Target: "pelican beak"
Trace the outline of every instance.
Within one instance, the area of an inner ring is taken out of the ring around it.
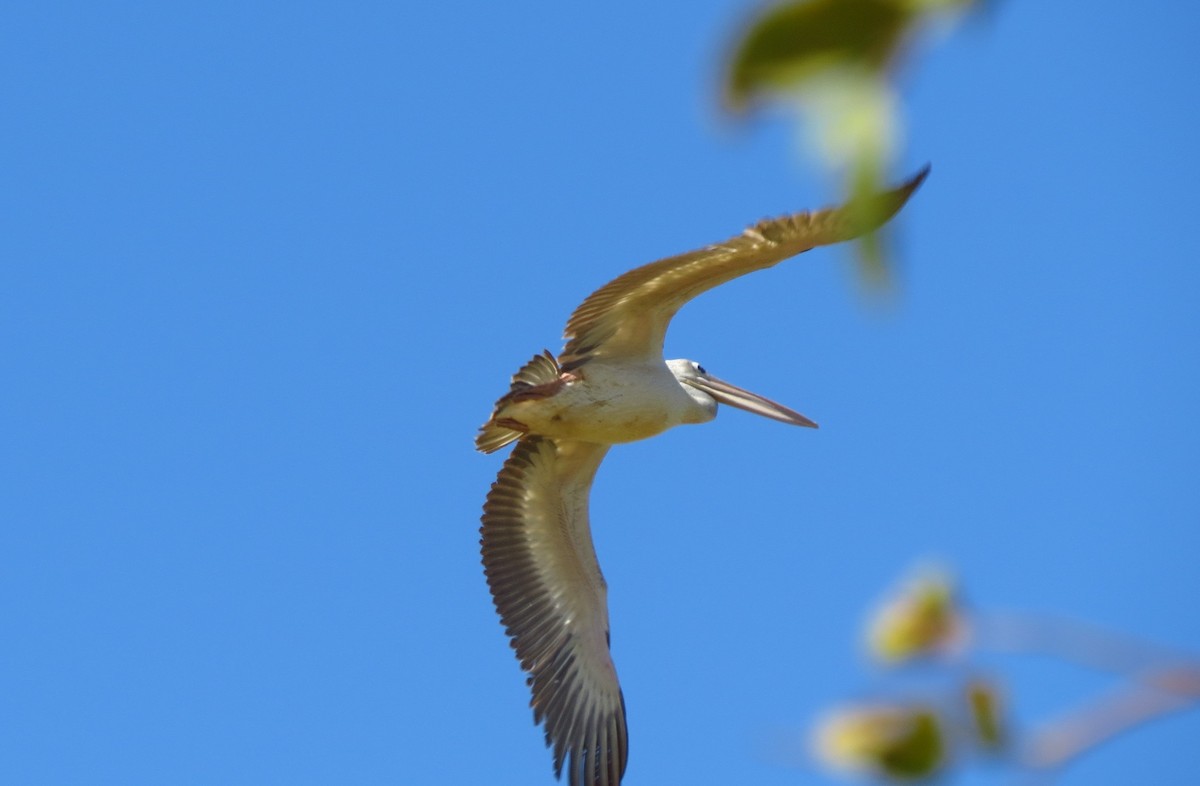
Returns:
[[[706,375],[701,377],[687,377],[684,381],[712,396],[718,402],[789,424],[814,428],[818,427],[816,423],[798,412],[757,394],[753,393],[711,376]]]

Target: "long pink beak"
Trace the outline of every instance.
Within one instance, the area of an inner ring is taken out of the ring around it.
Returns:
[[[700,377],[690,377],[682,380],[708,393],[718,402],[789,424],[813,428],[818,428],[817,423],[797,412],[776,402],[711,376],[707,375]]]

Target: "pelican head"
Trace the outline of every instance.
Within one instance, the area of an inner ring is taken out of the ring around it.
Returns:
[[[669,369],[703,413],[701,423],[715,417],[718,403],[726,404],[749,412],[794,425],[817,428],[817,424],[802,414],[764,397],[743,389],[710,375],[698,362],[685,359],[674,359],[666,362]]]

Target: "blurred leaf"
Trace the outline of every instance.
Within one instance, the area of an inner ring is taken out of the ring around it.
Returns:
[[[939,573],[929,573],[911,580],[893,597],[885,601],[869,623],[867,639],[870,652],[876,658],[887,663],[897,663],[925,656],[953,651],[965,641],[966,627],[953,586],[948,577]]]
[[[923,12],[931,12],[965,10],[969,10],[973,7],[983,8],[992,4],[990,0],[907,0],[907,4],[916,11]]]
[[[931,710],[913,714],[906,736],[896,740],[894,745],[881,756],[881,770],[884,775],[899,779],[918,779],[930,776],[939,769],[945,758],[944,737],[938,717]]]
[[[862,209],[858,219],[864,225],[875,226],[882,224],[870,213],[878,206],[874,196],[885,189],[887,162],[892,159],[895,142],[900,135],[896,97],[886,82],[874,74],[860,70],[835,70],[813,77],[800,103],[810,120],[805,126],[808,146],[817,151],[827,165],[846,172],[848,201],[852,210]],[[856,241],[855,248],[863,280],[877,290],[886,290],[888,284],[886,232],[872,232]]]
[[[854,169],[851,174],[851,191],[850,204],[858,215],[856,220],[874,223],[877,200],[871,198],[884,187],[885,164],[882,152],[873,154],[865,151],[853,162]],[[859,263],[859,271],[863,280],[870,286],[878,290],[887,290],[890,286],[885,229],[881,229],[861,237],[855,247]]]
[[[963,12],[991,5],[987,0],[787,0],[768,6],[750,19],[733,47],[725,69],[721,91],[727,110],[743,114],[761,102],[774,101],[798,110],[807,135],[806,143],[823,164],[845,178],[845,190],[851,198],[880,189],[901,140],[901,101],[891,78],[905,46],[928,21],[951,22]],[[885,234],[873,233],[855,243],[861,280],[877,292],[890,290],[890,250]]]
[[[741,113],[760,95],[797,87],[799,83],[827,69],[851,69],[879,73],[887,68],[913,12],[903,0],[810,0],[782,4],[769,9],[752,22],[732,55],[726,76],[725,95],[728,108]]]
[[[973,733],[974,737],[981,747],[995,751],[1004,747],[1007,737],[1003,720],[1003,709],[998,687],[989,681],[977,678],[970,681],[966,687],[966,695]]]
[[[868,773],[893,779],[907,781],[929,777],[940,769],[947,759],[946,742],[942,722],[933,710],[922,705],[874,705],[843,710],[828,717],[818,728],[816,738],[816,754],[827,764],[834,768]]]

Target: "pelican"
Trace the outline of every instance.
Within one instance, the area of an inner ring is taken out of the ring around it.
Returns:
[[[707,422],[715,418],[719,402],[796,426],[816,427],[815,422],[784,406],[716,378],[694,360],[663,360],[663,341],[670,320],[684,304],[701,293],[744,274],[769,267],[812,248],[852,239],[879,227],[899,211],[928,174],[928,166],[900,188],[872,196],[867,202],[761,221],[730,240],[639,267],[614,279],[585,299],[566,322],[564,351],[556,358],[547,350],[522,366],[476,438],[477,449],[488,454],[517,441],[488,494],[482,514],[481,541],[484,571],[498,612],[531,688],[535,724],[543,724],[556,776],[561,779],[565,764],[571,786],[618,786],[626,769],[628,746],[624,701],[610,652],[606,588],[590,535],[589,494],[595,473],[611,445],[649,438],[677,425]]]

